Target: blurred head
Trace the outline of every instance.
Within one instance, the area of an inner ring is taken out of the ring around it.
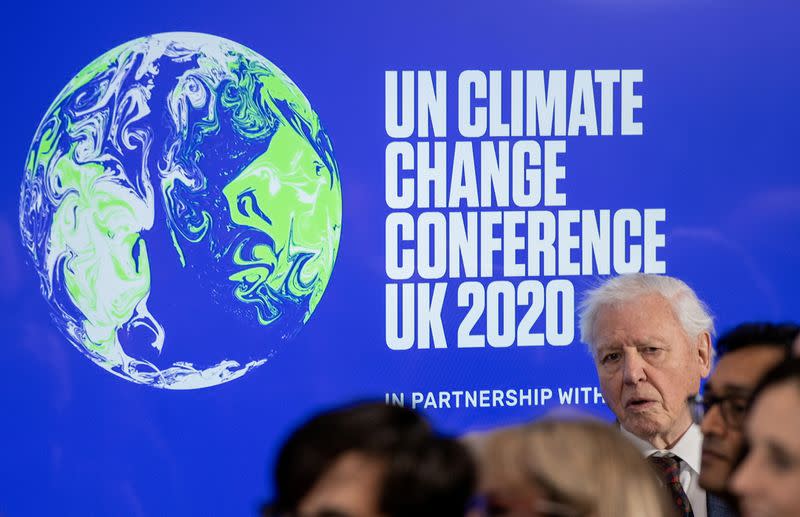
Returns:
[[[703,453],[699,482],[702,487],[715,493],[725,493],[731,472],[741,455],[744,441],[743,427],[747,404],[755,387],[767,371],[789,356],[792,343],[800,330],[795,324],[776,325],[767,323],[747,323],[739,326],[720,337],[717,343],[718,361],[704,389],[703,404],[705,408],[701,428],[704,434]]]
[[[462,517],[474,487],[475,479],[474,467],[466,450],[454,440],[435,435],[425,421],[412,410],[378,403],[368,403],[326,412],[314,417],[295,431],[280,450],[275,469],[275,500],[266,515],[309,517],[411,517],[442,516]]]
[[[731,491],[740,498],[740,505],[744,517],[788,517],[797,515],[800,508],[800,359],[794,358],[780,364],[768,373],[755,390],[745,421],[745,435],[748,445],[748,452],[731,478]]]
[[[613,428],[600,421],[545,421],[504,429],[491,434],[480,451],[481,491],[486,497],[486,515],[492,517],[590,516],[595,517],[650,517],[670,515],[668,503],[654,473],[636,448]]]
[[[686,399],[699,391],[701,379],[709,374],[712,357],[711,338],[713,331],[713,321],[708,311],[689,286],[676,278],[645,274],[632,274],[612,278],[586,294],[579,308],[582,340],[590,346],[605,400],[624,428],[658,448],[670,448],[691,425],[691,415]]]

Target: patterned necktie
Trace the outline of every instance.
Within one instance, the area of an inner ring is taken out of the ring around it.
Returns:
[[[668,490],[672,500],[676,506],[681,517],[694,517],[690,502],[679,480],[680,465],[681,459],[674,455],[670,454],[661,456],[651,455],[648,459],[656,469]]]

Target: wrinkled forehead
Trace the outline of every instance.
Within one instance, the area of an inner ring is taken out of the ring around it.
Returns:
[[[636,296],[630,299],[608,302],[599,306],[594,317],[594,331],[593,340],[597,345],[604,341],[624,339],[651,339],[673,334],[677,332],[682,336],[688,338],[670,302],[660,294]]]

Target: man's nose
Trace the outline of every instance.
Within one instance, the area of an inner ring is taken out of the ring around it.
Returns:
[[[636,352],[631,352],[629,353],[625,353],[623,359],[623,378],[625,383],[632,384],[636,384],[646,379],[646,375],[644,369],[644,362],[640,355]]]
[[[721,409],[719,404],[713,404],[703,416],[701,424],[701,429],[704,435],[711,435],[720,436],[724,435],[727,430],[727,425],[723,419]]]

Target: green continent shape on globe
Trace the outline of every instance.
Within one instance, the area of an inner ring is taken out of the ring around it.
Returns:
[[[261,296],[258,287],[265,283],[275,292],[286,286],[295,295],[312,293],[305,321],[314,310],[328,282],[336,254],[338,239],[338,223],[341,219],[341,209],[339,184],[330,185],[331,173],[305,139],[286,126],[280,126],[273,136],[268,150],[247,166],[223,191],[234,223],[252,227],[272,236],[276,243],[285,243],[285,247],[274,250],[266,245],[260,245],[245,259],[237,248],[233,258],[236,263],[247,268],[233,274],[229,278],[238,284],[236,294],[244,303]],[[260,314],[261,323],[269,322]]]
[[[106,359],[121,364],[122,358],[115,355],[118,329],[131,320],[135,313],[146,311],[144,302],[150,290],[150,272],[145,241],[140,238],[142,215],[147,213],[147,208],[137,196],[109,178],[101,165],[94,163],[77,166],[67,155],[57,161],[53,171],[56,180],[65,193],[54,215],[51,225],[49,262],[65,256],[63,276],[70,298],[85,316],[83,344],[91,351],[102,354]],[[164,342],[159,340],[152,344],[159,349]],[[50,262],[47,270],[53,270],[56,264]]]

